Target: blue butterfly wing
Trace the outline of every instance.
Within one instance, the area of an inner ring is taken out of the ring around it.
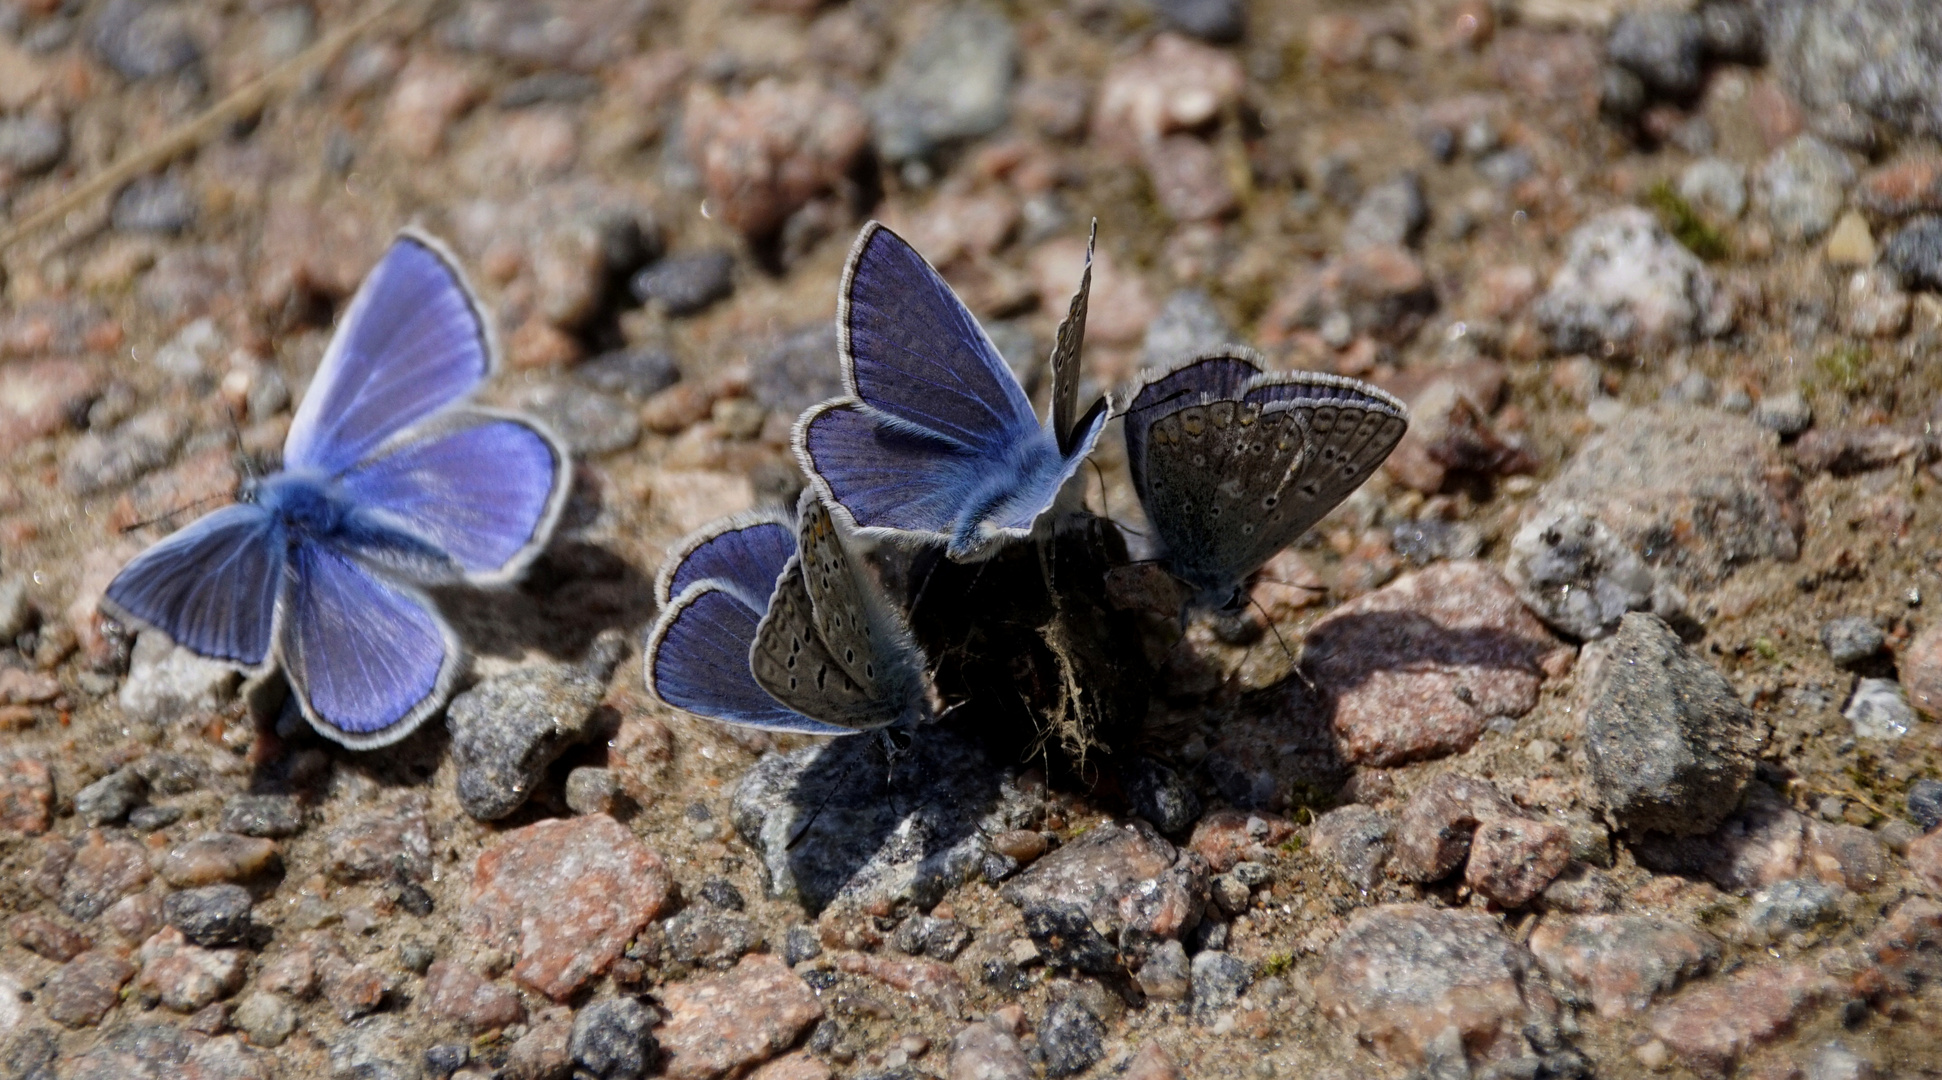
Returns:
[[[749,655],[762,614],[713,579],[693,583],[670,603],[655,625],[645,648],[645,675],[648,689],[663,702],[695,714],[731,723],[787,732],[833,735],[853,734],[854,730],[813,720],[784,706],[758,684],[751,673]]]
[[[1216,400],[1239,400],[1249,381],[1260,375],[1260,368],[1245,355],[1224,352],[1189,361],[1144,383],[1136,393],[1125,411],[1124,437],[1128,453],[1128,466],[1136,491],[1145,491],[1144,471],[1148,431],[1154,423],[1187,407]]]
[[[457,675],[459,656],[456,639],[420,596],[378,578],[344,554],[319,544],[299,544],[291,550],[291,573],[279,635],[279,656],[294,695],[313,726],[332,740],[360,749],[386,745],[404,737],[442,704]]]
[[[484,317],[454,260],[434,240],[409,232],[400,236],[362,284],[343,318],[293,420],[285,445],[285,467],[319,470],[332,476],[360,461],[391,436],[470,394],[491,371],[494,357]]]
[[[178,644],[206,657],[254,667],[269,656],[284,555],[283,531],[274,516],[252,503],[224,507],[173,533],[131,560],[110,583],[104,596],[111,611],[160,629]]]
[[[990,462],[973,449],[901,425],[884,423],[882,416],[860,404],[838,400],[814,407],[799,419],[795,439],[798,456],[810,476],[820,482],[826,501],[845,511],[857,526],[931,534],[936,539],[949,538],[977,490],[1003,462]],[[1035,428],[1030,437],[1042,438]]]
[[[353,467],[340,478],[343,493],[355,506],[441,549],[477,580],[504,577],[519,568],[546,543],[569,488],[571,464],[566,451],[550,436],[523,419],[485,414],[470,414]]]
[[[865,226],[854,246],[839,299],[838,325],[840,350],[852,395],[873,409],[967,447],[1001,454],[1022,434],[1040,426],[1023,389],[978,322],[929,263],[896,234],[874,222]]]
[[[752,608],[764,606],[796,545],[795,526],[783,515],[729,517],[695,532],[670,552],[656,587],[658,604],[665,608],[690,587],[703,579],[714,579]]]

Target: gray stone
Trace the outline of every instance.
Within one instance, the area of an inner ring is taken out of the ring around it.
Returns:
[[[1240,0],[1152,0],[1164,24],[1183,33],[1214,43],[1232,43],[1242,39],[1246,28],[1246,5]]]
[[[1922,779],[1911,784],[1905,794],[1905,811],[1909,820],[1925,833],[1942,824],[1942,780]]]
[[[184,715],[216,710],[230,699],[239,680],[233,667],[205,659],[172,643],[165,634],[153,629],[141,631],[132,651],[129,672],[119,692],[118,701],[126,719],[159,724],[172,721]]]
[[[629,997],[617,997],[596,1002],[579,1011],[574,1019],[570,1050],[576,1065],[597,1080],[637,1080],[645,1076],[658,1055],[658,1046],[651,1032],[656,1015],[637,1000]]]
[[[680,380],[680,369],[672,354],[659,349],[635,348],[601,354],[572,368],[574,378],[603,393],[625,397],[636,402],[643,401]]]
[[[454,698],[446,716],[458,769],[457,794],[467,813],[481,821],[506,817],[524,803],[553,761],[569,746],[589,736],[588,724],[604,696],[608,683],[624,652],[624,639],[617,631],[606,631],[596,640],[582,664],[540,664],[489,678]]]
[[[915,914],[905,919],[898,927],[892,938],[892,944],[901,951],[913,955],[924,955],[942,962],[951,962],[969,945],[974,936],[970,927],[955,919],[943,919],[921,914]]]
[[[1185,946],[1179,941],[1165,941],[1151,949],[1135,975],[1137,983],[1148,997],[1164,1001],[1184,1001],[1191,994],[1191,967]]]
[[[425,1048],[424,1059],[426,1069],[434,1078],[448,1077],[470,1061],[470,1047],[463,1043],[444,1043]]]
[[[1709,832],[1732,811],[1751,777],[1759,738],[1755,718],[1723,677],[1683,643],[1659,617],[1646,613],[1625,614],[1614,637],[1586,649],[1580,674],[1588,767],[1596,795],[1618,825],[1633,831],[1693,835]]]
[[[1533,515],[1513,538],[1505,572],[1522,602],[1551,627],[1578,640],[1591,640],[1611,634],[1627,612],[1659,608],[1667,615],[1679,605],[1669,589],[1662,586],[1653,572],[1615,533],[1576,504],[1566,503]]]
[[[238,1002],[232,1014],[232,1022],[248,1036],[253,1045],[268,1048],[278,1047],[296,1030],[299,1018],[294,1007],[279,994],[259,991],[246,996]]]
[[[118,823],[147,796],[147,784],[143,777],[132,768],[121,768],[84,787],[74,795],[75,813],[90,825],[99,826]]]
[[[1700,19],[1691,13],[1668,9],[1650,9],[1623,13],[1614,23],[1606,45],[1608,59],[1637,75],[1652,93],[1681,101],[1692,97],[1699,89],[1706,31]]]
[[[129,182],[115,197],[111,211],[111,222],[116,231],[168,235],[181,234],[194,224],[199,212],[199,205],[194,195],[173,175],[165,174],[160,176],[141,177]]]
[[[29,580],[24,576],[15,575],[0,580],[0,648],[8,647],[34,624],[37,613],[28,592]]]
[[[118,1025],[73,1061],[64,1063],[63,1080],[180,1080],[186,1073],[191,1047],[188,1034],[173,1024],[164,1022]]]
[[[1018,42],[1011,22],[996,10],[970,4],[951,7],[939,12],[920,36],[899,54],[871,102],[878,153],[891,164],[927,157],[948,144],[984,135],[998,129],[1007,120],[1010,92],[1018,68]]]
[[[1607,117],[1619,123],[1631,123],[1643,110],[1647,101],[1647,89],[1643,80],[1631,70],[1615,64],[1607,64],[1600,72],[1600,111]]]
[[[1743,917],[1743,923],[1752,936],[1761,940],[1775,940],[1838,918],[1845,889],[1811,878],[1791,878],[1779,882],[1755,894]]]
[[[1757,63],[1764,59],[1764,40],[1758,12],[1736,0],[1711,0],[1699,6],[1697,13],[1701,21],[1705,52],[1712,59],[1743,63]]]
[[[110,0],[95,17],[92,45],[97,56],[123,78],[135,81],[194,71],[200,63],[202,51],[190,29],[187,6],[146,0]]]
[[[1181,289],[1170,295],[1146,330],[1143,348],[1143,362],[1151,368],[1167,368],[1237,340],[1233,329],[1205,292],[1198,289]]]
[[[727,967],[762,944],[762,933],[753,920],[738,912],[695,904],[667,921],[666,931],[670,953],[681,962],[719,968]]]
[[[732,802],[732,824],[763,861],[772,896],[797,900],[814,912],[840,899],[861,905],[877,899],[907,900],[924,909],[932,906],[955,886],[979,873],[988,851],[986,837],[1026,826],[1038,803],[1017,786],[1016,767],[991,763],[978,743],[942,727],[928,730],[888,768],[878,744],[867,738],[844,739],[767,755],[743,776]]]
[[[1483,530],[1473,523],[1448,521],[1433,517],[1396,523],[1390,530],[1391,551],[1411,566],[1426,566],[1433,562],[1472,559],[1481,554],[1485,541]]]
[[[1038,1028],[1039,1047],[1045,1058],[1046,1076],[1051,1077],[1065,1077],[1084,1072],[1104,1056],[1105,1026],[1075,995],[1067,997],[1054,1004]]]
[[[1915,0],[1761,0],[1754,6],[1762,18],[1770,65],[1811,115],[1851,109],[1905,135],[1942,135],[1942,7]]]
[[[1718,158],[1703,158],[1687,166],[1681,173],[1677,189],[1679,196],[1697,210],[1717,220],[1730,221],[1737,219],[1744,211],[1747,202],[1746,169],[1738,163]]]
[[[128,827],[141,832],[152,832],[173,824],[184,816],[182,808],[175,806],[165,806],[146,805],[137,807],[128,814]]]
[[[1206,950],[1194,956],[1191,967],[1192,994],[1194,1010],[1197,1016],[1208,1019],[1235,1005],[1253,980],[1249,964],[1230,953],[1216,950]]]
[[[1330,811],[1316,821],[1311,834],[1311,843],[1318,852],[1330,857],[1344,878],[1361,889],[1368,890],[1381,880],[1383,869],[1389,857],[1395,822],[1389,814],[1361,804],[1349,804]]]
[[[1813,410],[1804,396],[1797,391],[1790,391],[1761,399],[1753,414],[1754,421],[1762,427],[1785,437],[1797,436],[1810,428],[1813,421]]]
[[[541,72],[514,80],[497,94],[496,103],[501,109],[516,110],[544,104],[575,104],[597,94],[600,88],[600,81],[588,75],[572,72]]]
[[[639,442],[641,423],[637,409],[605,394],[569,383],[551,382],[534,388],[522,397],[521,404],[562,439],[573,454],[582,458],[598,457],[624,450]]]
[[[1759,181],[1768,214],[1778,238],[1791,241],[1812,241],[1828,231],[1845,202],[1847,189],[1854,183],[1857,174],[1845,154],[1812,135],[1803,135],[1773,153],[1760,169]]]
[[[1879,1075],[1873,1063],[1859,1055],[1842,1043],[1836,1041],[1827,1043],[1814,1052],[1808,1060],[1805,1080],[1874,1080]]]
[[[1208,864],[1196,853],[1178,849],[1137,819],[1125,825],[1101,825],[1039,859],[1001,890],[1002,897],[1021,908],[1028,934],[1051,964],[1099,974],[1115,973],[1162,941],[1180,938],[1197,924],[1207,893]]]
[[[565,797],[568,807],[576,814],[611,813],[620,797],[620,778],[612,769],[584,765],[569,772],[565,786]]]
[[[808,962],[822,955],[823,949],[820,937],[814,927],[799,925],[789,927],[785,934],[783,954],[786,962],[792,966]]]
[[[702,252],[671,256],[649,266],[635,275],[629,286],[636,300],[658,306],[669,316],[680,317],[696,314],[730,295],[733,290],[734,255],[725,250],[712,250]]]
[[[1921,216],[1910,221],[1893,234],[1884,245],[1880,258],[1881,263],[1897,273],[1903,288],[1942,291],[1942,219],[1934,216]]]
[[[62,459],[61,483],[73,495],[88,495],[121,487],[166,464],[186,435],[186,426],[178,415],[166,410],[152,410],[135,417],[108,434],[90,431],[74,442]]]
[[[1553,276],[1546,292],[1533,304],[1532,313],[1557,353],[1627,353],[1678,346],[1731,329],[1732,306],[1700,259],[1667,233],[1648,211],[1635,207],[1624,207],[1604,213],[1575,229],[1568,240],[1566,260]]]
[[[1174,837],[1183,836],[1200,816],[1201,804],[1189,781],[1174,770],[1151,758],[1141,756],[1132,760],[1121,772],[1122,785],[1132,813],[1152,823],[1162,834]]]
[[[1343,245],[1350,249],[1369,247],[1410,246],[1419,238],[1428,218],[1428,205],[1419,178],[1413,173],[1405,173],[1367,190],[1358,203],[1344,232]]]
[[[17,176],[33,176],[44,172],[60,162],[67,150],[66,129],[57,117],[36,114],[0,118],[0,171],[10,172]]]
[[[1898,681],[1884,678],[1865,678],[1858,680],[1851,698],[1843,713],[1850,722],[1855,736],[1862,738],[1890,741],[1900,739],[1915,725],[1917,718]]]
[[[211,947],[234,945],[243,941],[251,926],[250,914],[253,901],[247,889],[233,884],[220,884],[172,892],[165,897],[163,907],[165,920],[196,945]]]
[[[281,795],[244,795],[234,797],[224,804],[219,826],[222,831],[248,836],[278,839],[289,837],[301,831],[303,824],[302,811],[294,798]]]
[[[1712,588],[1741,565],[1772,559],[1790,561],[1799,555],[1798,523],[1801,513],[1786,482],[1792,464],[1781,455],[1778,436],[1748,419],[1709,409],[1660,406],[1627,411],[1623,422],[1585,440],[1561,470],[1541,490],[1533,516],[1553,512],[1574,504],[1616,534],[1636,554],[1649,558],[1656,579],[1683,592]]]
[[[975,1078],[979,1080],[1035,1080],[1031,1063],[1018,1039],[1010,1032],[992,1023],[980,1021],[966,1026],[954,1038],[951,1045],[949,1075],[954,1078]]]
[[[1885,636],[1882,630],[1872,619],[1862,616],[1846,616],[1830,620],[1822,626],[1820,634],[1822,642],[1835,664],[1847,667],[1879,654],[1885,643]]]
[[[794,415],[823,400],[840,395],[844,392],[840,366],[833,361],[837,354],[837,335],[833,323],[825,321],[787,333],[764,353],[752,359],[750,375],[751,390],[756,400],[772,409]]]
[[[421,1080],[423,1075],[421,1049],[424,1039],[415,1033],[420,1022],[414,1017],[409,1021],[401,1015],[380,1014],[364,1018],[341,1029],[327,1044],[334,1078],[342,1080]]]

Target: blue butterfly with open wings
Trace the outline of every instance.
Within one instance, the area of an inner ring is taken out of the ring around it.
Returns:
[[[528,418],[463,405],[497,367],[497,349],[481,307],[448,250],[426,234],[402,232],[353,298],[288,431],[281,471],[245,482],[236,501],[159,541],[125,566],[106,590],[103,608],[120,620],[156,628],[196,654],[246,668],[280,667],[305,718],[326,737],[361,750],[400,740],[445,703],[463,667],[461,644],[421,590],[452,583],[497,584],[515,579],[547,543],[569,491],[571,461],[559,439]]]

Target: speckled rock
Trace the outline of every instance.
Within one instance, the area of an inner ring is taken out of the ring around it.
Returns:
[[[1804,1013],[1819,1003],[1830,990],[1830,979],[1806,966],[1776,964],[1744,969],[1724,979],[1701,986],[1658,1008],[1649,1019],[1650,1030],[1684,1063],[1696,1069],[1725,1072],[1750,1051],[1785,1034]]]
[[[1359,201],[1344,231],[1343,244],[1347,248],[1412,246],[1419,237],[1428,220],[1428,206],[1419,177],[1413,173],[1404,173],[1394,179],[1370,188]]]
[[[734,828],[764,861],[772,895],[796,899],[815,912],[837,902],[865,907],[877,899],[907,900],[927,908],[958,884],[984,871],[990,853],[984,838],[1027,825],[1033,804],[1018,787],[1015,767],[993,765],[975,742],[945,727],[929,729],[899,760],[893,773],[883,769],[881,752],[866,739],[844,739],[767,755],[743,776],[732,802]]]
[[[1536,322],[1549,335],[1553,351],[1562,354],[1609,351],[1630,353],[1677,346],[1725,332],[1731,325],[1733,311],[1710,271],[1692,253],[1667,234],[1651,214],[1634,206],[1607,212],[1578,227],[1569,238],[1566,259],[1553,276],[1547,290],[1531,308]]]
[[[83,788],[74,795],[75,814],[89,825],[98,826],[118,823],[145,798],[147,790],[146,781],[133,768],[123,768],[107,775]]]
[[[1942,290],[1942,217],[1925,215],[1910,220],[1887,239],[1880,256],[1881,265],[1895,273],[1903,289],[1933,291]]]
[[[1649,566],[1606,526],[1577,505],[1566,503],[1532,516],[1514,535],[1504,573],[1526,605],[1556,631],[1583,641],[1603,637],[1615,631],[1624,613],[1650,609],[1668,617],[1684,606],[1674,590],[1660,582]]]
[[[208,660],[175,645],[159,631],[144,630],[136,640],[128,674],[117,697],[123,711],[130,719],[164,724],[188,714],[215,710],[231,699],[240,678],[233,667]]]
[[[710,967],[727,967],[762,944],[762,932],[754,921],[738,912],[720,910],[707,905],[696,905],[688,908],[667,921],[666,930],[669,953],[680,962]]]
[[[619,452],[635,445],[641,434],[641,423],[637,410],[603,393],[565,383],[549,383],[535,388],[521,399],[521,405],[562,439],[573,454],[587,458]]]
[[[661,859],[611,817],[592,815],[544,821],[508,832],[479,856],[465,901],[464,926],[485,940],[518,951],[512,975],[522,984],[558,1000],[566,998],[617,959],[626,943],[661,912],[671,885]]]
[[[1898,683],[1893,679],[1865,678],[1857,680],[1852,696],[1842,712],[1857,737],[1885,741],[1899,740],[1914,727],[1917,717]]]
[[[302,830],[303,819],[301,809],[294,798],[282,795],[242,795],[230,799],[224,804],[220,822],[223,831],[245,836],[278,839],[287,838]]]
[[[896,59],[872,102],[877,153],[891,163],[927,157],[945,145],[989,133],[1006,123],[1010,93],[1019,62],[1016,32],[1009,21],[995,11],[969,4],[942,9],[924,30]]]
[[[1658,406],[1627,412],[1625,421],[1585,440],[1557,475],[1541,488],[1534,515],[1574,505],[1617,535],[1635,553],[1650,552],[1655,575],[1686,593],[1712,587],[1740,565],[1765,560],[1790,561],[1798,557],[1802,521],[1793,471],[1780,453],[1778,436],[1745,418],[1688,406]]]
[[[1272,852],[1295,834],[1295,827],[1284,818],[1273,814],[1222,809],[1206,813],[1196,825],[1187,846],[1206,860],[1211,871],[1224,874],[1241,861],[1267,862],[1273,858]]]
[[[734,260],[731,252],[724,250],[710,250],[673,255],[646,267],[632,278],[628,287],[638,301],[654,304],[671,317],[683,317],[697,314],[731,295],[734,285]]]
[[[688,153],[699,168],[712,205],[729,225],[754,238],[773,237],[790,215],[816,197],[841,184],[869,142],[869,121],[863,110],[848,96],[810,84],[786,84],[769,80],[729,99],[702,88],[690,92],[683,128]]]
[[[1476,893],[1501,908],[1517,908],[1530,904],[1565,868],[1572,857],[1571,835],[1566,825],[1514,815],[1480,822],[1472,839],[1464,876],[1465,883]]]
[[[93,943],[85,936],[37,913],[27,912],[15,916],[8,924],[9,934],[14,941],[33,953],[57,962],[65,962],[91,947]]]
[[[1848,893],[1842,885],[1823,882],[1812,878],[1788,878],[1756,893],[1741,919],[1749,937],[1756,941],[1780,940],[1791,934],[1812,929],[1816,925],[1839,918],[1842,898]]]
[[[598,1080],[638,1080],[645,1076],[657,1055],[658,1048],[650,1030],[656,1018],[652,1011],[631,997],[615,997],[593,1003],[576,1014],[570,1044],[573,1059],[580,1069]]]
[[[1358,910],[1351,916],[1347,930],[1333,945],[1314,989],[1319,1006],[1382,1056],[1407,1065],[1430,1059],[1446,1031],[1454,1030],[1460,1042],[1457,1064],[1513,1061],[1530,1055],[1523,1033],[1526,1023],[1550,1021],[1549,997],[1526,993],[1531,958],[1523,947],[1504,936],[1496,920],[1481,913],[1451,911],[1420,904],[1392,904]]]
[[[1211,1020],[1221,1012],[1233,1007],[1252,982],[1252,970],[1246,962],[1231,953],[1217,949],[1205,949],[1194,956],[1191,966],[1191,990],[1195,1015],[1204,1020]]]
[[[1160,941],[1177,939],[1197,925],[1206,895],[1207,864],[1196,852],[1179,850],[1140,821],[1126,825],[1101,825],[1040,859],[1001,890],[1002,897],[1020,908],[1033,943],[1055,964],[1101,973],[1118,971],[1124,957],[1138,958]]]
[[[66,129],[57,115],[30,114],[0,118],[0,167],[16,176],[34,176],[46,171],[60,162],[67,152],[68,143]]]
[[[477,820],[498,820],[523,804],[550,764],[570,745],[586,737],[588,722],[604,696],[613,671],[625,650],[622,637],[615,631],[599,637],[583,663],[535,665],[490,678],[454,698],[447,715],[458,771],[457,789],[461,806]]]
[[[239,1029],[245,1033],[253,1045],[273,1049],[280,1045],[294,1033],[299,1023],[299,1017],[294,1006],[279,995],[259,992],[246,995],[237,1004],[231,1019]]]
[[[234,949],[209,949],[190,944],[180,932],[171,928],[162,930],[145,942],[140,950],[141,972],[135,992],[146,1001],[157,1002],[176,1012],[192,1013],[235,992],[242,985],[247,969],[244,953]]]
[[[1570,997],[1588,1002],[1602,1017],[1615,1018],[1644,1012],[1654,1000],[1670,993],[1689,980],[1709,973],[1719,962],[1722,948],[1712,936],[1672,919],[1655,916],[1593,915],[1547,917],[1530,936],[1530,949],[1555,982]]]
[[[74,359],[50,359],[10,363],[0,370],[0,453],[11,455],[27,443],[69,428],[103,386],[103,374],[97,366]]]
[[[1316,821],[1309,841],[1317,852],[1330,858],[1346,880],[1364,890],[1372,888],[1381,878],[1384,867],[1390,856],[1396,823],[1392,816],[1374,808],[1352,803],[1327,812]]]
[[[1234,331],[1206,293],[1197,289],[1182,289],[1170,295],[1146,330],[1142,354],[1143,363],[1149,367],[1162,368],[1187,360],[1235,340]]]
[[[1571,654],[1521,603],[1496,569],[1477,561],[1434,564],[1340,607],[1311,627],[1301,659],[1309,678],[1326,699],[1342,755],[1354,764],[1388,766],[1463,751],[1482,734],[1486,720],[1496,716],[1522,716],[1536,704],[1538,690],[1547,673],[1563,674]]]
[[[1935,75],[1942,52],[1942,13],[1927,5],[1893,0],[1763,0],[1759,5],[1771,66],[1804,107],[1819,113],[1838,114],[1846,109],[1879,120],[1892,131],[1910,134],[1942,134],[1942,84]]]
[[[657,1034],[665,1057],[666,1075],[676,1080],[708,1080],[740,1073],[782,1052],[823,1015],[823,1008],[813,991],[777,958],[761,954],[745,957],[732,971],[666,986],[660,995],[669,1017]]]
[[[225,882],[245,881],[263,873],[279,862],[278,846],[272,840],[239,836],[220,832],[209,832],[176,846],[160,861],[160,875],[170,884],[178,888],[191,888]]]
[[[46,832],[50,824],[54,793],[50,772],[42,762],[31,757],[12,756],[0,760],[0,830],[18,835],[36,835]]]
[[[52,974],[42,988],[39,1005],[49,1018],[67,1027],[77,1028],[97,1024],[118,1001],[121,988],[136,975],[137,967],[111,952],[91,951],[74,958]]]
[[[1160,762],[1141,756],[1130,763],[1121,771],[1121,782],[1131,811],[1152,824],[1163,834],[1177,838],[1185,834],[1200,816],[1201,804],[1189,780]]]
[[[1406,881],[1429,882],[1440,880],[1465,864],[1475,832],[1481,822],[1518,816],[1520,810],[1489,781],[1454,773],[1444,773],[1414,793],[1405,804],[1396,822],[1396,848],[1392,866]]]
[[[509,987],[485,978],[465,965],[444,959],[434,961],[426,971],[421,1000],[422,1008],[433,1018],[451,1023],[476,1034],[523,1021],[526,1014],[516,992]]]
[[[952,1040],[948,1075],[950,1080],[1032,1080],[1034,1074],[1031,1063],[1018,1039],[1009,1031],[996,1024],[981,1021],[966,1026]]]
[[[326,870],[332,877],[345,882],[371,881],[425,880],[431,872],[431,844],[425,817],[425,802],[422,795],[411,794],[383,807],[348,815],[325,834]]]
[[[207,947],[235,945],[243,940],[251,926],[250,913],[253,901],[249,891],[232,883],[176,891],[164,898],[165,920],[194,944]]]
[[[1038,1027],[1039,1048],[1044,1056],[1047,1077],[1064,1077],[1084,1072],[1103,1057],[1106,1028],[1075,995],[1056,1001]]]
[[[68,853],[61,881],[58,902],[62,911],[81,922],[92,920],[121,898],[144,887],[152,877],[147,851],[140,845],[128,840],[114,838],[100,830],[90,829],[77,847],[58,849]]]
[[[1589,650],[1581,677],[1587,755],[1592,783],[1608,812],[1626,829],[1687,835],[1709,832],[1730,812],[1751,777],[1760,733],[1751,713],[1721,675],[1692,651],[1657,616],[1634,612],[1624,617],[1615,636]]]
[[[1792,241],[1810,241],[1819,237],[1832,225],[1846,198],[1846,190],[1855,182],[1855,170],[1843,153],[1812,135],[1803,135],[1771,155],[1759,172],[1759,190],[1777,238]]]
[[[1900,678],[1911,704],[1930,718],[1942,716],[1942,621],[1925,627],[1903,647],[1899,656]]]

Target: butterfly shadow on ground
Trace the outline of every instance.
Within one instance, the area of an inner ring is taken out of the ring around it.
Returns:
[[[580,660],[601,632],[614,627],[633,633],[651,619],[655,608],[652,577],[611,549],[577,536],[574,527],[596,520],[600,511],[598,486],[583,470],[578,474],[558,531],[518,582],[497,589],[459,588],[434,590],[438,606],[472,656],[518,658],[535,649],[559,660]]]

